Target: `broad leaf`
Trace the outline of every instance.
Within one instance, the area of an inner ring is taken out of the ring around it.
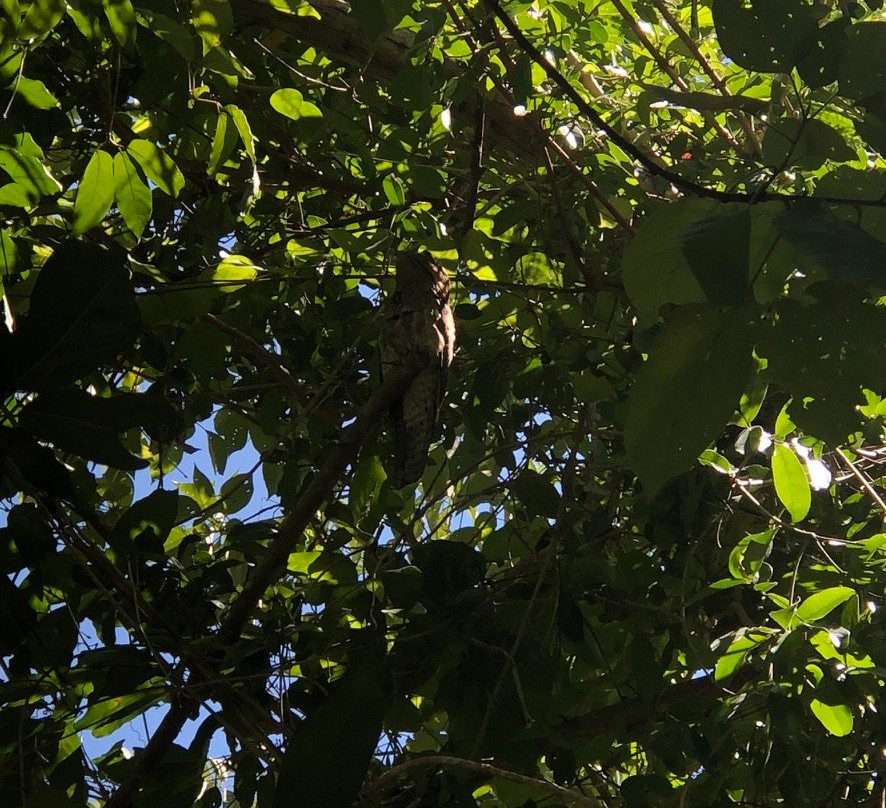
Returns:
[[[91,157],[77,191],[77,195],[74,206],[74,222],[73,231],[75,235],[81,235],[101,223],[114,201],[113,157],[107,152],[99,148]]]
[[[681,236],[685,229],[718,209],[717,205],[707,200],[693,199],[658,208],[641,226],[637,234],[627,245],[622,264],[625,288],[638,312],[641,323],[648,324],[657,318],[660,307],[667,303],[703,302],[706,296],[698,280],[691,271],[682,247]]]
[[[134,9],[130,0],[102,0],[104,11],[112,32],[118,43],[125,47],[135,43],[136,33],[136,21]]]
[[[97,245],[68,242],[58,247],[40,271],[33,292],[28,316],[14,336],[17,348],[10,384],[19,390],[48,390],[82,377],[130,346],[140,323],[134,295],[120,252],[101,249]]]
[[[855,590],[849,587],[832,587],[815,593],[804,600],[796,610],[797,617],[805,622],[813,622],[826,616],[835,608],[855,595]]]
[[[141,179],[134,165],[126,153],[119,152],[114,157],[114,193],[118,208],[127,226],[137,238],[141,236],[151,217],[152,211],[152,199],[150,190]]]
[[[127,146],[127,152],[142,168],[149,179],[158,187],[170,196],[175,197],[179,194],[184,184],[184,177],[172,159],[152,142],[141,139],[133,139]]]
[[[848,705],[844,704],[831,705],[814,698],[810,704],[812,712],[830,734],[835,736],[842,737],[848,735],[853,729],[854,721],[852,713]]]
[[[771,464],[776,493],[780,501],[790,514],[792,521],[797,522],[802,521],[807,515],[811,506],[811,490],[804,466],[793,450],[788,445],[778,444],[773,449]]]
[[[740,311],[731,313],[700,305],[679,308],[666,322],[664,330],[653,342],[649,358],[640,370],[631,392],[625,427],[625,441],[630,463],[644,484],[647,495],[652,497],[667,480],[690,467],[698,456],[717,435],[734,411],[750,377],[752,366],[749,337]]]
[[[330,692],[319,708],[311,712],[298,724],[288,740],[273,800],[273,808],[298,808],[309,805],[313,808],[344,808],[356,797],[380,736],[383,718],[390,700],[386,685],[386,667],[383,649],[379,648],[377,638],[370,638],[364,648],[353,650],[346,673],[333,685]]]
[[[322,117],[322,113],[318,107],[312,103],[304,100],[301,92],[293,89],[284,88],[273,93],[270,100],[271,106],[279,113],[294,120],[306,117]]]
[[[137,424],[139,420],[135,409],[127,413],[127,406],[137,403],[138,395],[124,399],[104,399],[73,389],[72,390],[40,395],[23,409],[20,423],[40,438],[61,450],[119,469],[132,470],[146,466],[147,462],[132,455],[120,442],[118,433]]]

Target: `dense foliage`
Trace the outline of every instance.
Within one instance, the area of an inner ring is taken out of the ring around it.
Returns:
[[[886,398],[886,17],[880,0],[231,0],[1,0],[0,5],[0,260],[5,327],[0,325],[0,498],[0,804],[6,806],[411,807],[882,805],[886,772],[886,714],[877,702],[886,677],[884,479]],[[395,382],[379,381],[377,312],[399,249],[427,248],[451,271],[459,343],[436,442],[420,485],[396,490],[388,483],[390,444],[383,422]],[[120,739],[97,754],[95,738]]]

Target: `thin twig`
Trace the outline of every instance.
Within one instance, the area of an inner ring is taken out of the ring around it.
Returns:
[[[302,406],[306,403],[306,398],[301,388],[277,356],[273,354],[250,336],[211,313],[203,314],[202,319],[206,322],[234,339],[238,346],[260,366],[271,372],[281,383],[286,390],[290,398]]]
[[[881,510],[881,511],[886,516],[886,503],[877,491],[873,487],[864,475],[860,472],[842,449],[837,448],[836,453],[847,467],[850,472],[857,478],[864,489]]]

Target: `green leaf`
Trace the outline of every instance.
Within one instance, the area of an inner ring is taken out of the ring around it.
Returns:
[[[271,96],[270,101],[271,107],[281,114],[294,120],[306,117],[322,117],[322,112],[317,106],[310,102],[304,100],[302,93],[294,89],[284,88],[274,92]]]
[[[234,122],[248,156],[254,163],[256,158],[255,145],[255,139],[247,117],[240,107],[231,104],[224,108]]]
[[[386,476],[384,468],[378,456],[374,455],[370,457],[361,459],[351,482],[349,494],[349,503],[356,514],[363,512],[376,498]]]
[[[402,206],[406,204],[406,193],[404,183],[394,174],[387,174],[383,180],[383,190],[388,201],[391,205]]]
[[[173,198],[177,196],[184,185],[184,177],[172,159],[152,142],[141,139],[134,139],[127,145],[127,152],[142,168],[149,179],[154,182],[156,186]]]
[[[190,30],[176,21],[159,12],[140,8],[137,13],[147,24],[148,29],[156,36],[169,45],[187,61],[193,60],[196,53],[195,43],[199,42]]]
[[[886,85],[886,69],[882,55],[886,50],[886,21],[879,20],[865,22],[850,26],[846,32],[847,43],[845,53],[838,70],[840,93],[855,99],[874,99],[883,93],[883,89]]]
[[[49,91],[45,84],[41,81],[22,76],[18,79],[15,85],[16,94],[30,106],[36,109],[45,110],[56,108],[60,106],[58,99]]]
[[[560,496],[551,482],[535,471],[528,469],[509,481],[507,486],[513,494],[526,508],[530,514],[550,518],[554,518],[558,515],[560,507]]]
[[[105,33],[103,29],[101,18],[98,12],[101,4],[96,0],[68,0],[67,4],[66,13],[73,21],[77,29],[88,42],[95,44],[105,41]]]
[[[113,529],[108,540],[118,555],[130,552],[133,547],[142,551],[160,553],[163,549],[163,543],[174,525],[177,516],[179,497],[177,492],[165,490],[157,490],[135,503],[122,515]]]
[[[232,514],[237,512],[247,506],[252,498],[254,486],[251,475],[243,473],[233,475],[223,483],[219,494],[221,501],[219,506],[225,513]]]
[[[136,22],[135,13],[130,0],[102,0],[105,15],[109,23],[112,33],[119,44],[124,47],[135,44],[136,34]]]
[[[812,712],[830,734],[841,738],[852,732],[854,721],[852,713],[848,705],[844,704],[830,705],[816,699],[812,699],[810,706]]]
[[[680,245],[691,271],[701,287],[707,300],[714,305],[738,306],[749,295],[749,266],[751,223],[749,205],[722,205],[712,215],[691,223],[680,236]]]
[[[651,498],[667,480],[690,467],[730,419],[749,380],[753,365],[749,336],[741,311],[726,312],[700,305],[688,305],[676,310],[666,321],[664,331],[655,338],[648,359],[640,369],[630,394],[625,429],[625,440],[629,463],[643,483],[646,495]]]
[[[347,671],[332,687],[327,697],[297,725],[291,734],[281,764],[272,806],[276,808],[342,808],[351,804],[359,791],[381,734],[383,720],[390,698],[385,683],[387,676],[383,646],[377,637],[371,637],[362,648],[353,648],[349,654]],[[356,644],[360,638],[355,637],[351,644]]]
[[[87,374],[131,345],[140,323],[134,295],[123,260],[122,252],[106,250],[96,245],[70,241],[59,246],[39,272],[32,294],[29,314],[14,336],[17,346],[13,383],[18,390],[47,390],[64,385]]]
[[[791,421],[821,439],[838,444],[859,427],[861,420],[857,409],[862,389],[877,390],[886,387],[886,365],[879,361],[881,340],[886,340],[886,310],[862,302],[843,286],[827,283],[811,287],[811,296],[819,300],[806,304],[793,300],[785,300],[776,306],[777,320],[771,327],[760,330],[757,336],[757,351],[768,363],[763,376],[795,397],[789,407]]]
[[[64,14],[66,6],[65,0],[35,0],[28,9],[24,19],[18,29],[17,36],[20,40],[40,39],[50,32],[58,23]]]
[[[771,464],[776,494],[779,500],[788,511],[794,523],[802,521],[807,515],[811,506],[811,491],[808,479],[803,465],[793,450],[784,444],[778,444],[774,447],[771,460]]]
[[[227,293],[236,291],[257,277],[258,269],[247,257],[239,255],[228,255],[212,270],[208,274],[204,273],[202,277],[212,280],[217,286],[218,290]]]
[[[2,11],[7,20],[15,27],[17,27],[20,21],[20,8],[18,0],[0,0],[0,11]]]
[[[765,112],[770,104],[761,99],[740,95],[728,95],[700,92],[677,91],[669,88],[640,82],[650,99],[654,101],[667,101],[670,106],[716,112],[735,109],[758,114]]]
[[[715,680],[722,681],[731,675],[743,665],[749,653],[757,648],[771,636],[768,632],[757,630],[751,630],[742,633],[732,641],[723,655],[717,659],[714,674]]]
[[[410,165],[409,176],[416,193],[425,198],[434,199],[442,197],[447,187],[446,179],[442,172],[430,165]]]
[[[798,618],[805,622],[813,622],[826,616],[835,608],[845,602],[856,594],[852,588],[841,586],[826,589],[815,593],[804,600],[797,608],[796,613]]]
[[[371,40],[377,39],[384,33],[393,29],[402,17],[401,13],[396,20],[397,14],[396,9],[398,2],[386,2],[386,0],[364,0],[364,2],[356,3],[350,7],[350,12],[358,21],[360,26],[367,34]]]
[[[5,143],[0,149],[0,168],[8,174],[12,184],[0,187],[0,204],[8,204],[25,207],[35,204],[45,195],[57,193],[61,188],[58,182],[52,177],[44,163],[44,155],[28,133],[24,133],[10,138],[9,146]]]
[[[218,47],[221,43],[223,37],[230,33],[233,27],[233,19],[231,7],[227,0],[192,0],[191,9],[191,16],[194,27],[200,35],[210,47]]]
[[[827,272],[834,280],[850,283],[863,288],[872,287],[886,290],[886,242],[868,232],[854,221],[838,218],[828,209],[819,203],[811,201],[804,204],[796,204],[776,220],[779,232],[786,239],[804,256]]]
[[[808,170],[816,170],[829,161],[849,161],[857,159],[856,152],[847,144],[846,139],[838,132],[815,118],[802,121],[792,118],[784,118],[768,123],[762,146],[763,159],[771,167],[781,169],[795,165]]]
[[[813,10],[801,0],[781,0],[777,3],[754,2],[749,8],[740,0],[713,0],[712,11],[719,42],[725,54],[738,65],[749,70],[764,72],[788,72],[809,52],[816,46],[818,27]]]
[[[152,199],[150,190],[140,178],[134,164],[125,153],[120,152],[113,157],[114,183],[114,193],[116,202],[125,223],[136,237],[140,237],[152,216]]]
[[[751,534],[745,537],[739,542],[730,554],[728,563],[730,573],[734,578],[747,581],[752,580],[759,570],[772,548],[773,529],[759,533]]]
[[[675,203],[658,207],[641,225],[637,233],[626,245],[622,262],[622,272],[626,292],[637,309],[639,322],[644,325],[656,321],[660,307],[668,303],[683,303],[704,302],[705,294],[698,280],[689,267],[681,240],[681,234],[691,225],[717,211],[719,206],[710,200],[686,199]]]
[[[257,169],[256,156],[256,139],[253,134],[252,129],[246,116],[241,108],[233,104],[229,104],[223,108],[229,114],[235,125],[247,154],[253,165],[252,189],[253,195],[258,195],[260,188],[260,182]]]
[[[221,111],[217,118],[215,131],[212,142],[210,155],[207,167],[207,173],[214,177],[231,154],[237,142],[238,134],[237,128],[228,113]]]
[[[136,425],[133,418],[125,418],[125,410],[121,410],[120,404],[134,403],[138,396],[126,396],[122,402],[90,395],[80,390],[73,389],[40,395],[26,406],[21,413],[20,423],[41,439],[53,444],[56,448],[111,467],[126,470],[133,470],[145,467],[148,462],[134,456],[121,445],[117,434],[129,427]]]
[[[671,800],[674,790],[667,778],[655,775],[633,775],[626,778],[620,786],[621,795],[627,808],[649,808],[660,805],[667,805]]]
[[[122,695],[112,699],[101,699],[91,703],[83,716],[77,720],[75,727],[79,730],[88,729],[93,736],[100,738],[110,735],[145,710],[148,706],[159,701],[160,697],[152,690],[145,692],[137,691],[128,695]]]
[[[90,158],[77,191],[74,207],[73,228],[74,235],[81,235],[101,223],[114,201],[114,182],[113,157],[105,151],[99,148]]]

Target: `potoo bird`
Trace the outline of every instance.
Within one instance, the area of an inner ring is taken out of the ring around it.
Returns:
[[[455,346],[455,323],[449,304],[450,282],[444,269],[426,252],[403,252],[396,260],[396,282],[394,291],[385,302],[382,309],[381,359],[383,372],[404,364],[409,364],[420,369],[401,398],[392,405],[390,413],[393,436],[393,471],[390,482],[397,488],[416,482],[422,475],[436,427],[437,419]]]

